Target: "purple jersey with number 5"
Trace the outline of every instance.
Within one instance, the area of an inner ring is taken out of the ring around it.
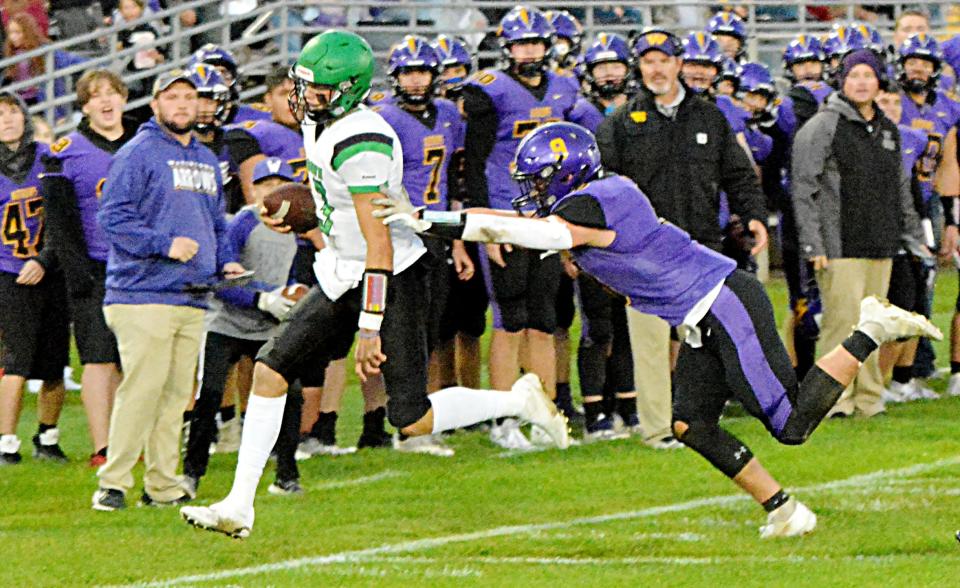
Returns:
[[[2,225],[0,225],[0,271],[18,274],[27,260],[36,256],[42,243],[43,215],[43,199],[39,192],[39,177],[44,168],[41,158],[49,153],[47,146],[37,143],[35,156],[30,171],[22,182],[18,183],[4,175],[0,175],[0,211],[2,211]],[[14,312],[16,309],[3,309],[2,312]]]
[[[734,261],[693,241],[687,233],[658,217],[648,199],[629,178],[614,175],[588,183],[558,203],[557,209],[569,198],[586,195],[596,200],[603,211],[606,228],[616,232],[616,239],[607,248],[579,247],[572,250],[575,261],[580,268],[614,291],[627,297],[630,306],[641,312],[658,316],[673,326],[678,326],[699,301],[737,268]]]
[[[452,154],[463,147],[465,125],[456,105],[448,100],[437,99],[432,102],[435,108],[436,116],[431,119],[403,109],[396,105],[382,102],[371,109],[380,114],[394,130],[400,139],[403,153],[403,184],[414,206],[425,206],[431,210],[448,210],[448,169]]]
[[[491,100],[498,115],[497,140],[486,162],[485,170],[488,183],[489,204],[491,208],[511,210],[511,201],[520,195],[519,184],[512,179],[511,166],[517,147],[525,135],[542,124],[566,120],[578,97],[578,87],[575,77],[548,71],[544,76],[547,85],[543,100],[538,99],[531,90],[500,70],[483,70],[472,77],[469,83],[484,92]]]

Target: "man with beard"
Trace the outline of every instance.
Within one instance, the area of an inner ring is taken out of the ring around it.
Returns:
[[[98,220],[110,243],[104,309],[107,323],[116,336],[124,374],[116,394],[111,421],[107,462],[98,470],[99,487],[91,499],[94,510],[111,511],[125,508],[125,494],[134,486],[132,471],[142,453],[145,461],[143,504],[151,507],[188,501],[177,474],[182,413],[192,391],[203,328],[206,294],[193,294],[188,285],[211,285],[219,275],[231,276],[244,272],[226,238],[223,190],[217,158],[192,135],[198,112],[198,92],[191,77],[179,69],[160,75],[154,85],[151,107],[155,117],[143,125],[135,138],[117,152],[105,183]]]
[[[640,35],[634,46],[634,55],[638,59],[642,85],[639,93],[598,126],[597,137],[605,168],[631,178],[646,193],[658,214],[711,249],[721,250],[722,233],[719,223],[719,191],[726,192],[732,214],[737,214],[757,240],[751,254],[757,254],[766,244],[766,211],[758,180],[749,159],[717,106],[699,99],[680,82],[681,59],[679,39],[663,31],[651,30]],[[653,447],[677,447],[671,430],[670,349],[670,326],[661,319],[631,311],[629,315],[635,373],[644,374],[645,380],[638,388],[644,439]],[[642,406],[649,404],[646,423]]]
[[[51,145],[51,156],[45,159],[45,171],[41,180],[41,190],[45,200],[48,246],[52,247],[65,274],[70,314],[81,362],[84,366],[81,396],[87,416],[93,451],[90,460],[90,467],[99,467],[106,462],[108,431],[114,394],[120,381],[119,358],[116,339],[106,324],[102,310],[109,243],[96,218],[105,179],[114,155],[136,132],[135,121],[122,117],[129,91],[119,76],[107,70],[92,70],[82,75],[77,85],[78,105],[85,116],[75,131]]]

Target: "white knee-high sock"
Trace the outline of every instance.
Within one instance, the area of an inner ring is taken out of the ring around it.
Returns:
[[[517,416],[523,410],[524,399],[519,393],[498,391],[471,389],[463,387],[449,387],[428,395],[433,411],[433,433],[460,428],[480,422],[502,417]]]
[[[230,493],[223,502],[228,503],[239,512],[246,513],[253,508],[255,494],[266,463],[278,437],[281,426],[284,408],[286,401],[286,395],[274,398],[269,398],[251,394],[249,400],[243,428],[234,482]]]

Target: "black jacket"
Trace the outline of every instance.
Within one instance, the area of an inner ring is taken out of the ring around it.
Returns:
[[[911,189],[912,175],[902,168],[899,129],[876,108],[874,119],[868,122],[852,104],[836,92],[827,99],[825,108],[812,117],[796,134],[792,160],[792,197],[798,229],[801,255],[807,258],[822,256],[830,258],[891,258],[902,246],[919,256],[923,236]]]
[[[603,164],[609,170],[631,178],[647,196],[660,216],[688,232],[694,239],[707,246],[719,250],[722,236],[718,218],[721,190],[729,197],[731,212],[740,216],[745,223],[755,219],[765,223],[767,216],[764,199],[757,176],[745,152],[738,142],[726,119],[717,106],[698,97],[688,90],[673,119],[667,118],[657,110],[652,93],[644,89],[602,122],[596,133]]]

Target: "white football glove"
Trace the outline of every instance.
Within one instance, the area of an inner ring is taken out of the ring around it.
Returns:
[[[424,207],[414,207],[411,203],[407,201],[388,198],[380,198],[373,200],[373,204],[382,207],[372,213],[374,217],[382,219],[383,224],[388,226],[396,224],[407,227],[415,232],[420,233],[426,231],[432,226],[431,222],[422,220],[418,218],[420,212]]]
[[[259,295],[257,305],[260,310],[269,314],[277,319],[282,321],[294,305],[294,301],[286,298],[281,294],[285,287],[281,287],[269,292],[260,292]]]

